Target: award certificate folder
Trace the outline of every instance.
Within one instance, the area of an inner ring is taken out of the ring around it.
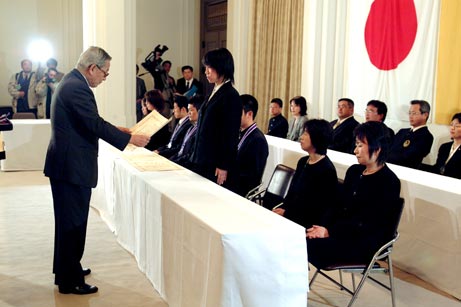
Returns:
[[[161,115],[160,113],[153,109],[149,114],[144,117],[144,118],[129,129],[132,134],[142,134],[151,136],[157,132],[169,122],[170,120]]]
[[[144,117],[144,118],[129,129],[131,134],[141,134],[151,136],[158,132],[162,128],[169,123],[172,118],[168,119],[163,116],[158,112],[156,110],[152,110],[149,114]],[[128,144],[124,151],[133,151],[136,149],[136,145]]]

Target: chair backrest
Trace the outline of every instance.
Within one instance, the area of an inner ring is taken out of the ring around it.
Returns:
[[[28,112],[16,112],[18,113],[14,113],[12,119],[36,119],[34,113]]]
[[[275,169],[270,179],[266,190],[264,194],[262,204],[265,208],[270,209],[282,202],[286,196],[288,192],[295,170],[292,168],[282,164],[278,164]]]
[[[283,198],[285,197],[287,193],[289,188],[295,171],[294,169],[282,164],[278,164],[274,170],[267,187],[267,192],[280,196]]]

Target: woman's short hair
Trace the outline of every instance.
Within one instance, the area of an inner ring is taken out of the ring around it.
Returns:
[[[302,96],[294,96],[290,101],[290,102],[294,102],[296,105],[300,107],[300,115],[303,116],[307,115],[307,104],[306,99]]]
[[[332,128],[329,123],[329,122],[323,119],[310,119],[304,123],[303,130],[309,134],[313,147],[315,147],[317,153],[322,155],[326,154],[328,146],[330,145],[333,139],[333,132]]]
[[[215,69],[219,77],[224,77],[224,80],[229,80],[234,84],[234,62],[233,57],[229,50],[225,48],[221,48],[209,51],[204,55],[202,61],[203,64],[212,68]]]
[[[358,125],[354,131],[355,138],[363,142],[368,144],[368,149],[370,157],[376,152],[381,149],[377,157],[377,161],[378,165],[384,164],[387,160],[389,154],[391,143],[391,137],[387,128],[383,123],[375,121],[370,121]]]
[[[146,102],[150,103],[154,108],[157,111],[161,113],[164,108],[165,104],[165,102],[162,94],[159,90],[155,89],[153,90],[151,90],[145,93],[145,96]]]

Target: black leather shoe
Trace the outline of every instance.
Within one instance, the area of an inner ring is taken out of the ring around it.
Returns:
[[[91,269],[89,268],[83,268],[82,271],[83,275],[86,276],[90,274],[91,274]]]
[[[59,292],[63,294],[71,294],[83,295],[95,293],[98,291],[98,288],[95,286],[90,285],[85,283],[86,284],[80,285],[82,286],[69,287],[59,286]]]

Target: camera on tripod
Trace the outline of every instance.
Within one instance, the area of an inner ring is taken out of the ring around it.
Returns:
[[[166,45],[161,46],[159,43],[154,49],[154,50],[149,53],[146,57],[144,62],[140,64],[148,71],[153,75],[155,71],[157,66],[161,64],[162,60],[160,57],[169,49]],[[158,56],[160,58],[155,58]]]

